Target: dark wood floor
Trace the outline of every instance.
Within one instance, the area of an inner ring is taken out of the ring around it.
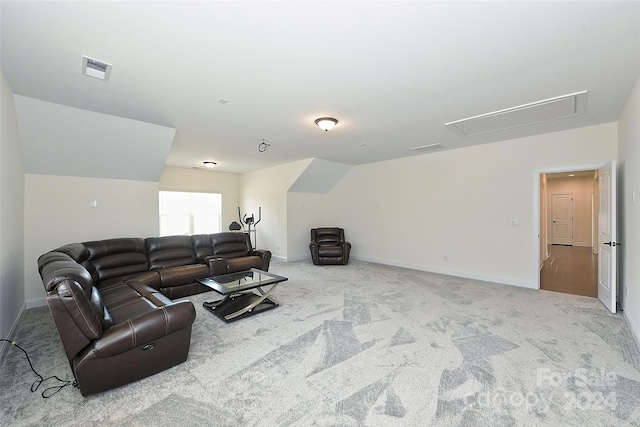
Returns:
[[[540,274],[540,289],[593,297],[597,297],[598,288],[597,285],[597,270],[598,260],[597,255],[592,253],[592,248],[571,246],[549,245],[548,250],[550,255],[544,262]]]

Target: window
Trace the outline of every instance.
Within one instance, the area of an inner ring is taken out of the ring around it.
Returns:
[[[221,221],[222,195],[215,193],[203,193],[159,191],[160,236],[204,234],[216,233],[221,231]]]

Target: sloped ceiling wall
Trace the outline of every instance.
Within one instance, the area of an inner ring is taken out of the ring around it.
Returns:
[[[177,129],[61,105],[23,96],[15,95],[15,102],[25,173],[51,175],[116,179],[158,182]]]
[[[351,170],[352,166],[321,159],[313,159],[311,162],[292,185],[289,189],[290,192],[323,193],[327,193]]]

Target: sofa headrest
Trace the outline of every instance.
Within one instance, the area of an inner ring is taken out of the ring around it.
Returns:
[[[226,258],[230,258],[243,256],[247,256],[252,249],[251,246],[248,233],[238,232],[223,232],[221,233],[211,234],[211,240],[212,254],[221,256]]]
[[[201,234],[197,235],[191,235],[192,244],[197,260],[200,261],[213,254],[211,247],[210,234]]]
[[[114,254],[127,253],[140,253],[145,254],[145,243],[143,238],[117,238],[115,239],[111,239],[87,242],[83,243],[84,246],[87,250],[89,255],[88,259],[94,259]]]
[[[322,227],[322,228],[311,229],[311,237],[312,241],[315,241],[322,245],[323,244],[329,244],[338,243],[344,240],[344,233],[343,229],[335,227]]]
[[[71,280],[77,282],[81,287],[87,296],[91,294],[93,286],[92,278],[87,269],[65,254],[60,252],[51,252],[44,255],[39,258],[40,273],[45,288],[47,292],[55,290],[59,284],[67,280]]]
[[[73,243],[62,246],[50,252],[60,252],[66,254],[71,257],[75,262],[81,263],[88,258],[88,253],[84,245],[80,243]]]
[[[148,261],[145,249],[145,243],[143,238],[118,238],[99,241],[93,241],[84,243],[88,253],[88,260],[83,263],[92,275],[95,282],[101,281],[146,271],[148,270]]]
[[[164,237],[152,237],[145,239],[145,243],[150,265],[148,269],[152,270],[189,264],[194,263],[196,258],[192,245],[192,241],[190,236],[166,236]]]

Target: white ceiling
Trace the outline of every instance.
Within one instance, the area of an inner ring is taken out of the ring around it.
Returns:
[[[41,2],[1,1],[1,66],[15,94],[48,102],[177,129],[165,162],[169,166],[196,168],[205,160],[217,161],[219,171],[243,172],[308,158],[317,158],[352,165],[415,155],[430,155],[410,148],[436,143],[451,149],[617,120],[640,73],[640,2],[413,2],[243,1]],[[461,137],[445,127],[443,123],[583,90],[588,91],[585,115],[473,137]],[[113,64],[110,80],[106,83],[80,74],[82,54]],[[322,115],[338,118],[338,126],[325,134],[313,122]],[[271,146],[262,154],[256,148],[263,138]],[[85,141],[88,154],[91,144],[104,144],[103,140]]]

